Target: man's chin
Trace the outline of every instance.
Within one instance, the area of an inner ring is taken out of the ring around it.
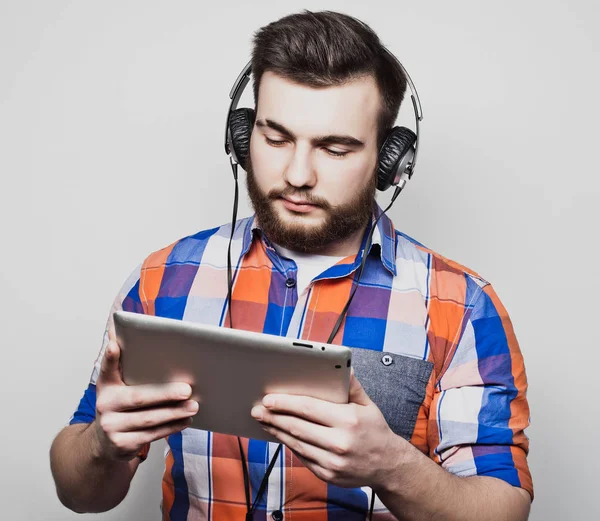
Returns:
[[[271,207],[272,212],[272,216],[269,220],[269,224],[265,225],[260,222],[260,217],[258,223],[271,239],[285,247],[285,245],[288,241],[295,242],[299,240],[303,242],[308,237],[320,234],[325,226],[325,218],[312,215],[300,214],[288,211],[284,208],[275,208],[276,204]],[[291,249],[295,249],[288,245]]]

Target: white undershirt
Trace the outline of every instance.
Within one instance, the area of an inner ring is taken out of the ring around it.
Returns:
[[[310,254],[294,251],[272,243],[281,256],[294,260],[298,268],[297,275],[297,289],[298,295],[301,295],[310,283],[312,279],[319,275],[327,269],[346,257],[347,256],[331,256]]]

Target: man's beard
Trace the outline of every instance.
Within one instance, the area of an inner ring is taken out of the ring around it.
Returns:
[[[260,227],[269,240],[287,249],[307,253],[318,253],[333,243],[344,240],[366,225],[372,216],[375,198],[376,184],[375,170],[372,174],[371,182],[348,203],[341,205],[333,206],[323,199],[313,196],[310,189],[296,188],[289,185],[283,189],[273,189],[265,194],[257,185],[249,155],[246,166],[247,176],[247,190]],[[294,196],[306,202],[317,206],[327,213],[325,219],[320,225],[313,225],[302,222],[302,214],[295,217],[293,222],[286,222],[280,218],[277,211],[274,207],[274,201],[280,198]],[[342,178],[339,183],[344,183]]]

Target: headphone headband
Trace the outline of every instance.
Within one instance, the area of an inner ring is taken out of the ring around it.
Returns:
[[[410,179],[416,165],[418,153],[419,141],[419,124],[423,117],[423,113],[419,97],[415,86],[410,76],[405,68],[396,56],[384,46],[383,48],[388,54],[400,67],[405,77],[411,93],[411,98],[415,119],[415,133],[416,137],[414,145],[414,154],[409,168],[408,179]]]

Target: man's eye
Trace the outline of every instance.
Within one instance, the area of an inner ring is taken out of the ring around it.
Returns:
[[[324,148],[325,151],[330,155],[336,157],[343,157],[347,155],[348,153],[348,151],[340,152],[332,150],[328,148]]]
[[[269,138],[265,136],[265,139],[268,144],[274,146],[281,146],[285,144],[286,142],[286,140],[274,140]]]

